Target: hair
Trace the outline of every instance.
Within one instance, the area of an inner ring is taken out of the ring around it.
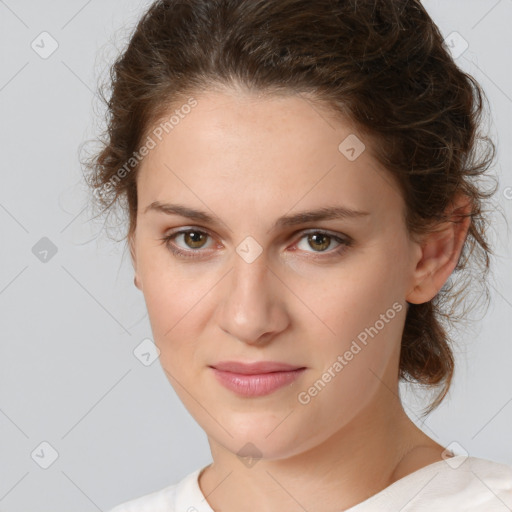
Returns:
[[[490,166],[496,153],[493,141],[478,130],[486,97],[476,80],[458,67],[444,44],[441,32],[418,0],[158,0],[151,4],[135,26],[127,46],[110,68],[108,99],[100,88],[100,96],[106,106],[107,126],[100,139],[103,147],[85,162],[85,177],[93,193],[93,203],[104,213],[119,205],[128,218],[127,238],[135,232],[137,212],[137,173],[140,163],[137,151],[147,140],[151,130],[181,104],[180,112],[188,112],[191,96],[205,91],[242,89],[267,95],[305,94],[354,124],[377,160],[388,170],[400,189],[405,203],[405,224],[411,238],[432,232],[440,222],[450,221],[447,209],[457,195],[462,193],[471,201],[470,225],[455,271],[432,301],[408,306],[401,344],[399,378],[437,393],[426,410],[430,412],[444,399],[454,375],[454,358],[448,329],[456,321],[467,317],[467,308],[459,318],[455,309],[466,298],[470,283],[481,283],[484,293],[478,295],[488,297],[487,279],[491,250],[485,235],[490,222],[484,214],[484,204],[496,190],[486,191],[478,182]]]

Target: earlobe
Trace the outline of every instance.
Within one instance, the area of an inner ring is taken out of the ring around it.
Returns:
[[[450,207],[452,212],[449,221],[442,224],[433,232],[425,235],[420,243],[421,249],[421,256],[414,271],[413,284],[411,291],[406,295],[406,300],[411,303],[419,304],[427,302],[436,296],[448,279],[457,265],[471,222],[471,204],[467,198],[460,197]]]

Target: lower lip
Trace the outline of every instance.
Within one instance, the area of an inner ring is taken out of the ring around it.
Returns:
[[[268,395],[276,390],[293,382],[302,374],[305,368],[295,370],[251,375],[222,371],[212,368],[215,375],[219,382],[228,389],[240,395],[248,397],[252,397]]]

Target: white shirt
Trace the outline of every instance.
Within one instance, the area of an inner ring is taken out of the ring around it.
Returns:
[[[428,465],[402,478],[368,499],[344,511],[346,512],[507,512],[512,511],[512,467],[484,459],[460,455]],[[198,483],[198,477],[203,468],[194,471],[175,484],[116,506],[109,512],[214,512],[204,497]]]

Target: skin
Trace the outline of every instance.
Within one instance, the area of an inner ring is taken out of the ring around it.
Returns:
[[[455,267],[470,221],[441,225],[436,233],[413,242],[404,225],[404,202],[391,176],[372,155],[370,146],[352,162],[337,147],[350,133],[362,138],[346,119],[335,118],[318,104],[301,95],[270,97],[232,89],[195,95],[198,105],[150,151],[138,173],[138,209],[136,228],[130,235],[129,240],[137,287],[143,292],[162,367],[180,399],[208,436],[214,462],[201,473],[198,484],[213,510],[227,512],[243,510],[336,511],[356,505],[411,472],[442,459],[443,447],[420,431],[406,415],[398,398],[398,360],[407,303],[424,303],[436,295]],[[240,397],[217,382],[209,366],[224,360],[281,362],[308,367],[296,381],[268,395],[254,398]],[[394,305],[399,310],[307,405],[298,402],[298,393],[308,390],[366,328],[372,326]],[[342,206],[370,213],[362,218],[322,220],[271,230],[278,217],[327,206]],[[177,204],[203,211],[221,219],[213,224],[145,209],[155,201]],[[201,239],[178,235],[169,244],[199,256],[193,259],[173,254],[161,239],[177,231],[190,228],[205,234]],[[263,252],[250,264],[235,250],[250,235]],[[337,254],[340,244],[333,238],[307,241],[312,229],[354,241]],[[252,462],[237,454],[249,442],[259,454]],[[458,198],[453,204],[453,213],[468,212],[469,204]]]

